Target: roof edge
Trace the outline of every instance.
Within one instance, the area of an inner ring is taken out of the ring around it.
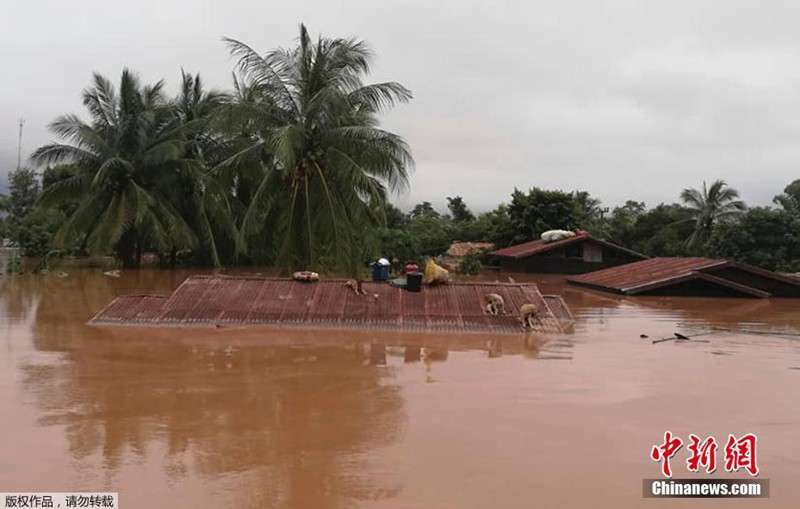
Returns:
[[[487,255],[501,258],[516,259],[524,258],[533,254],[543,253],[560,247],[569,245],[580,242],[591,241],[595,242],[605,247],[621,251],[644,260],[649,259],[648,256],[589,234],[584,234],[547,243],[537,248],[533,249],[513,255],[503,254],[496,254],[502,251],[515,247],[516,246],[510,246],[486,253]],[[535,239],[524,243],[518,244],[517,246],[528,243],[536,242],[542,239]]]
[[[631,288],[623,288],[622,291],[625,295],[636,295],[692,280],[699,279],[752,296],[760,298],[766,298],[771,296],[769,293],[749,286],[709,274],[705,273],[700,270],[693,270],[685,274],[676,277],[665,279]],[[712,265],[713,266],[724,266],[725,262]]]
[[[723,265],[724,266],[703,268],[702,270],[706,270],[710,268],[724,268],[728,267],[735,268],[766,278],[779,281],[794,286],[800,287],[800,280],[771,271],[747,264],[734,261],[726,261]]]

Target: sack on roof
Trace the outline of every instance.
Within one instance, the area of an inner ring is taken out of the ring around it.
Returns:
[[[320,278],[318,273],[310,271],[300,271],[293,273],[292,278],[297,281],[310,282],[314,282],[319,281]]]
[[[450,279],[450,275],[448,271],[434,262],[433,260],[428,260],[426,263],[423,278],[423,282],[427,285],[448,283]]]
[[[576,236],[575,232],[563,230],[549,230],[541,233],[541,239],[546,243],[552,242],[569,238]]]

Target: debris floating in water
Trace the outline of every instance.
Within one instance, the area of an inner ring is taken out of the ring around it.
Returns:
[[[653,339],[652,344],[655,344],[670,341],[689,341],[701,343],[711,343],[707,340],[698,340],[688,336],[675,332],[674,331],[673,336],[654,340]],[[713,334],[713,332],[706,332],[702,333],[694,334],[695,337],[704,335]]]

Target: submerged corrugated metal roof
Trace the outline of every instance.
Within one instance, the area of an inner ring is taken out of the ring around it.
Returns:
[[[704,258],[655,258],[589,273],[578,276],[567,277],[567,281],[605,287],[618,290],[624,293],[642,286],[654,283],[673,280],[690,274],[694,271],[724,263],[723,260]]]
[[[574,324],[574,318],[564,298],[560,295],[544,295],[542,296],[549,310],[557,321],[565,328]]]
[[[759,297],[770,297],[769,292],[741,282],[726,274],[724,269],[734,269],[748,273],[760,278],[786,284],[800,286],[800,282],[795,281],[772,272],[743,264],[724,260],[696,257],[688,258],[657,258],[646,260],[576,276],[566,277],[567,281],[574,284],[630,295],[642,293],[694,280],[699,280],[743,294]]]
[[[487,254],[493,256],[517,259],[539,254],[555,249],[561,248],[573,244],[588,242],[596,243],[610,249],[617,250],[642,259],[646,259],[646,256],[636,252],[601,239],[599,239],[587,234],[579,234],[575,236],[560,240],[549,242],[539,239],[493,251]]]
[[[193,276],[188,278],[169,296],[120,296],[89,321],[95,325],[158,326],[213,326],[268,325],[285,327],[378,329],[412,331],[518,333],[522,331],[518,311],[523,304],[533,303],[545,312],[541,330],[562,331],[563,310],[559,308],[556,317],[534,284],[469,282],[426,287],[418,294],[376,282],[364,282],[365,295],[356,295],[344,286],[344,280],[324,280],[314,283],[297,282],[289,279],[230,276]],[[507,315],[491,316],[484,312],[484,293],[496,293],[504,297]],[[551,299],[551,303],[566,306]]]

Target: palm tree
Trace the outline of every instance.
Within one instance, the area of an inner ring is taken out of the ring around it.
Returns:
[[[200,240],[199,256],[216,266],[221,266],[223,256],[234,255],[232,248],[230,253],[224,253],[226,247],[233,247],[238,236],[234,211],[236,204],[232,202],[227,183],[215,177],[209,170],[224,157],[224,143],[218,131],[214,128],[213,121],[220,108],[231,100],[228,94],[215,90],[205,90],[199,74],[193,76],[182,70],[181,87],[178,96],[172,100],[170,105],[173,125],[179,128],[185,142],[184,161],[176,175],[177,185],[170,188],[171,200]],[[176,257],[173,249],[172,262]]]
[[[599,221],[602,217],[603,213],[608,212],[608,209],[601,209],[601,200],[594,198],[586,191],[577,191],[573,191],[574,212],[577,224],[581,228],[590,230],[600,225]]]
[[[702,191],[692,188],[684,189],[680,195],[682,200],[690,210],[695,221],[695,229],[687,240],[687,247],[694,249],[703,246],[710,236],[714,227],[718,222],[727,220],[745,210],[746,206],[742,201],[738,200],[739,194],[735,189],[731,188],[722,180],[715,180],[708,188],[704,180]]]
[[[279,259],[288,267],[326,267],[352,270],[380,217],[375,213],[391,191],[400,191],[406,188],[412,160],[409,147],[401,137],[378,127],[378,112],[411,98],[411,93],[402,85],[392,82],[365,85],[363,79],[369,70],[372,54],[363,41],[321,37],[313,43],[305,27],[301,24],[298,45],[290,49],[276,49],[263,56],[242,42],[225,39],[238,65],[247,94],[227,111],[228,124],[249,141],[216,168],[219,173],[228,173],[257,164],[260,176],[242,223],[242,239],[269,235],[279,240]]]
[[[151,86],[142,86],[136,75],[126,69],[122,73],[118,90],[103,76],[95,73],[92,85],[83,92],[83,102],[90,114],[91,122],[87,123],[74,114],[57,118],[50,126],[50,130],[65,143],[52,143],[39,148],[31,158],[40,165],[75,164],[81,169],[76,175],[53,184],[42,195],[39,203],[46,207],[68,199],[79,199],[81,204],[55,237],[59,245],[73,245],[77,242],[92,251],[104,252],[113,249],[124,266],[137,266],[143,250],[150,247],[164,251],[174,248],[190,248],[197,244],[197,238],[170,201],[168,191],[175,188],[177,173],[188,164],[184,157],[186,144],[180,126],[176,126],[163,92],[163,81]]]

